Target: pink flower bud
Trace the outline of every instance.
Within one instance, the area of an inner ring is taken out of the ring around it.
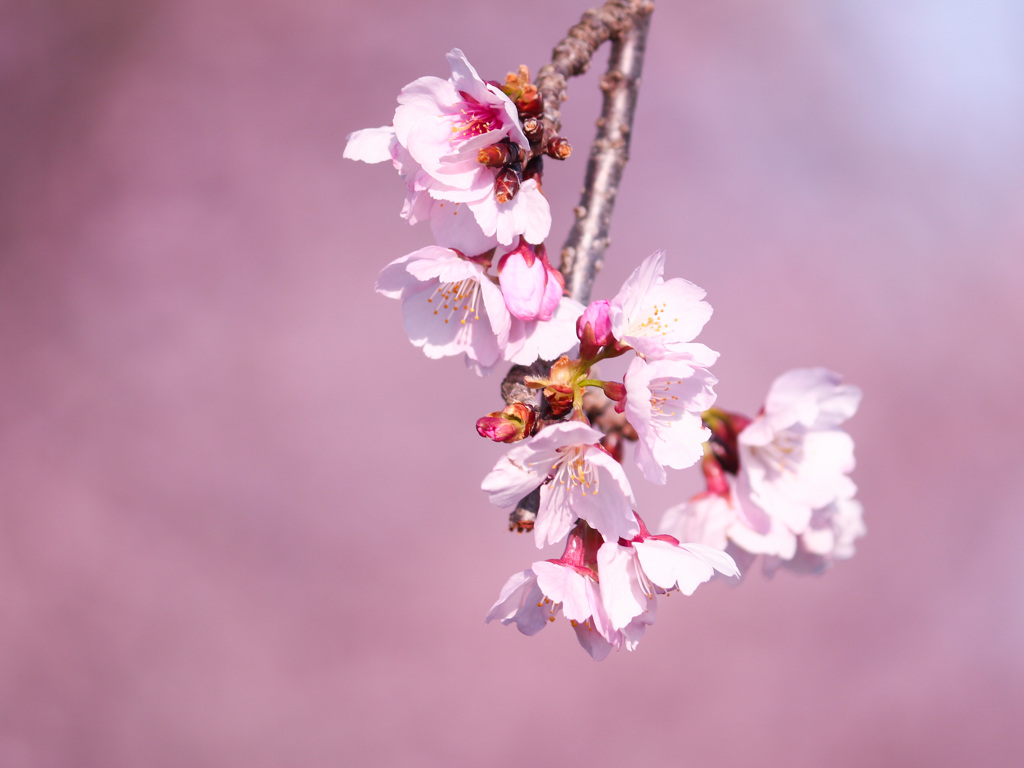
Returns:
[[[509,443],[519,441],[531,435],[535,420],[535,412],[523,403],[516,402],[508,406],[502,411],[492,413],[479,419],[476,424],[477,431],[481,436],[497,442]]]
[[[519,245],[500,259],[498,264],[499,282],[506,306],[511,314],[523,321],[542,320],[550,320],[558,306],[563,294],[564,282],[561,274],[550,266],[543,245],[538,246],[537,250],[521,239]]]
[[[499,416],[485,416],[477,420],[476,427],[478,432],[481,436],[497,442],[505,442],[510,438],[515,436],[518,430],[518,426],[511,422],[507,421]]]
[[[602,383],[602,390],[609,399],[616,401],[621,401],[625,399],[626,395],[626,390],[625,386],[622,382],[610,381]]]
[[[577,335],[581,342],[580,356],[585,359],[594,357],[600,348],[614,341],[612,334],[608,300],[600,300],[591,303],[577,320]]]

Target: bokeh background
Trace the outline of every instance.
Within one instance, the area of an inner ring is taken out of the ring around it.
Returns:
[[[474,419],[500,405],[497,379],[475,379],[455,360],[429,362],[405,340],[398,305],[373,293],[374,275],[389,261],[430,241],[429,232],[399,220],[403,186],[391,169],[341,160],[347,133],[390,122],[398,89],[421,74],[447,75],[444,52],[460,46],[486,78],[545,61],[584,3],[210,0],[0,1],[0,764],[3,768],[542,765],[1020,766],[1024,751],[1024,594],[1021,576],[1024,298],[1024,5],[1009,0],[729,0],[658,3],[632,147],[598,296],[610,297],[641,257],[665,247],[670,273],[704,286],[716,311],[702,338],[719,352],[720,404],[754,414],[774,376],[794,366],[828,365],[865,390],[861,412],[851,421],[868,532],[855,557],[819,578],[754,573],[737,589],[716,583],[666,603],[638,650],[593,663],[561,623],[532,638],[482,620],[506,578],[538,557],[531,540],[510,534],[478,484],[503,450],[475,435]],[[556,251],[567,232],[597,111],[604,51],[589,75],[571,83],[563,130],[578,150],[569,162],[546,169]],[[666,488],[635,484],[647,520],[700,489],[699,472],[677,472]]]

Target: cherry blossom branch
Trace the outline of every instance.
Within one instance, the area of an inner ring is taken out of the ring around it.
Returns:
[[[428,219],[435,242],[391,262],[381,271],[374,289],[401,302],[410,341],[430,357],[464,356],[468,367],[481,376],[505,363],[513,365],[501,386],[506,407],[476,420],[481,437],[511,445],[480,484],[492,504],[508,512],[510,529],[532,533],[539,547],[566,542],[561,558],[541,560],[509,578],[487,616],[531,636],[562,614],[569,620],[581,645],[598,661],[614,649],[633,650],[654,616],[657,596],[676,590],[688,596],[717,572],[735,579],[755,558],[762,555],[767,573],[781,566],[815,574],[852,555],[854,541],[865,532],[850,472],[854,465],[852,439],[838,427],[857,410],[862,393],[825,368],[792,370],[773,383],[760,413],[753,419],[718,408],[711,367],[719,353],[694,340],[713,312],[703,289],[681,278],[664,278],[664,252],[648,255],[610,300],[590,302],[591,287],[609,244],[610,218],[628,155],[652,0],[608,0],[571,29],[533,85],[525,65],[501,83],[483,80],[458,48],[447,52],[451,78],[420,77],[402,89],[392,124],[349,134],[345,158],[393,165],[407,184],[402,216],[412,223]],[[574,225],[563,251],[561,274],[551,266],[545,244],[551,229],[551,209],[541,187],[544,157],[564,160],[572,149],[558,131],[567,78],[585,72],[597,47],[612,42],[608,71],[600,80],[604,102]],[[701,464],[708,490],[667,511],[653,535],[642,518],[623,463],[625,441],[636,442],[632,461],[647,481],[664,485],[669,472]],[[603,380],[595,365],[625,355],[631,358],[621,379]]]
[[[637,100],[650,16],[654,7],[652,0],[608,0],[605,5],[586,12],[580,21],[553,50],[553,61],[538,72],[537,86],[543,98],[545,130],[556,136],[560,128],[560,106],[566,97],[566,78],[586,72],[596,48],[609,39],[613,43],[608,69],[600,81],[604,99],[597,135],[591,149],[581,201],[575,210],[576,219],[562,251],[561,269],[569,295],[585,304],[589,302],[593,281],[603,262],[604,253],[608,246],[611,217],[619,184],[628,156],[632,122]]]

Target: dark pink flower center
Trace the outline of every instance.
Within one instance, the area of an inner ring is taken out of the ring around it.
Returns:
[[[476,136],[483,135],[500,127],[499,110],[493,106],[481,104],[463,93],[463,103],[459,112],[455,117],[452,130],[456,137],[462,140],[467,140]]]

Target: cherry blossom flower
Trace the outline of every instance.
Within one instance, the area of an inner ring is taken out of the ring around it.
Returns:
[[[392,262],[380,273],[375,289],[386,297],[402,299],[405,327],[411,342],[431,358],[465,354],[468,363],[479,371],[484,370],[501,360],[503,350],[508,341],[511,319],[499,289],[487,275],[485,267],[462,257],[455,251],[437,246],[427,246]]]
[[[526,152],[530,150],[529,142],[522,130],[516,106],[497,86],[484,82],[459,48],[453,49],[446,56],[452,74],[447,80],[431,76],[422,77],[402,88],[393,123],[397,140],[430,176],[454,190],[468,190],[480,181],[482,164],[477,159],[478,151],[508,138]],[[487,182],[493,189],[493,178]]]
[[[739,570],[731,557],[720,549],[699,543],[681,543],[671,535],[651,535],[640,520],[640,533],[629,542],[606,542],[600,549],[597,557],[602,599],[613,630],[618,630],[630,624],[638,617],[652,610],[657,595],[677,590],[688,596],[701,584],[709,580],[716,571],[731,577],[739,576]]]
[[[558,542],[567,535],[577,519],[584,519],[607,539],[630,538],[639,532],[633,510],[636,505],[628,480],[620,464],[597,445],[603,433],[581,422],[560,422],[547,427],[529,439],[518,443],[501,458],[482,483],[482,489],[489,494],[491,503],[509,512],[533,490],[540,487],[540,503],[534,528],[537,547]]]
[[[487,237],[466,206],[462,204],[448,201],[430,199],[426,210],[433,236],[436,244],[456,250],[469,256],[475,256],[487,253],[498,245],[496,236]]]
[[[761,555],[787,560],[795,555],[797,548],[797,534],[780,518],[766,514],[762,509],[752,502],[749,496],[743,496],[734,492],[732,498],[738,514],[728,530],[730,545],[726,550],[733,552],[736,548],[752,556]]]
[[[600,538],[593,529],[580,525],[574,528],[567,541],[562,558],[535,562],[530,568],[512,576],[503,587],[498,599],[485,618],[486,623],[498,618],[504,626],[514,622],[520,632],[531,637],[562,614],[569,620],[582,647],[596,660],[603,660],[614,647],[634,650],[646,626],[654,620],[653,611],[625,622],[621,628],[613,627],[604,606],[595,557]]]
[[[861,394],[856,387],[841,385],[839,376],[822,368],[792,370],[774,381],[761,414],[741,429],[736,440],[739,464],[734,476],[717,469],[709,477],[709,491],[665,512],[662,528],[681,538],[707,543],[744,557],[765,556],[765,570],[770,573],[781,566],[804,572],[822,572],[832,561],[853,555],[853,541],[864,533],[861,504],[853,500],[856,487],[847,475],[854,467],[852,439],[838,427],[857,410]]]
[[[851,558],[854,553],[854,541],[865,534],[862,505],[854,499],[843,498],[813,512],[810,525],[801,535],[795,534],[779,520],[769,517],[767,530],[759,533],[738,514],[738,506],[731,492],[724,493],[708,492],[669,509],[661,520],[661,528],[675,536],[724,549],[746,569],[758,555],[764,556],[764,570],[769,576],[782,567],[798,573],[822,574],[834,561]]]
[[[497,202],[491,188],[481,198],[463,200],[470,209],[477,223],[486,236],[495,238],[499,244],[508,245],[514,242],[517,236],[521,236],[530,243],[537,244],[543,242],[550,232],[551,222],[550,207],[535,179],[526,179],[522,183],[515,197],[505,202]],[[432,192],[436,197],[441,193]]]
[[[765,558],[765,569],[769,574],[781,567],[800,573],[822,574],[834,561],[848,559],[855,553],[854,541],[866,534],[866,528],[863,522],[863,506],[854,499],[841,498],[823,508],[814,510],[809,527],[798,537],[796,551],[791,558]]]
[[[855,387],[841,385],[839,375],[821,368],[793,370],[777,378],[771,386],[762,413],[740,432],[738,442],[741,469],[737,489],[741,507],[761,509],[768,517],[781,521],[797,536],[809,527],[813,511],[827,506],[840,498],[853,498],[856,487],[847,475],[854,467],[853,440],[838,426],[856,412],[862,393]],[[752,526],[763,534],[767,532],[763,522]]]
[[[758,508],[742,508],[734,491],[735,482],[730,480],[727,488],[699,494],[686,503],[674,506],[665,512],[660,525],[660,529],[682,541],[700,543],[729,552],[735,558],[742,559],[745,568],[758,555],[775,557],[781,560],[792,558],[796,552],[797,536],[779,520],[771,517]]]
[[[665,512],[660,523],[659,529],[681,541],[702,543],[722,550],[726,549],[729,543],[729,533],[737,518],[737,510],[730,488],[723,492],[709,491],[697,495],[687,502],[673,506]]]
[[[681,354],[706,367],[714,363],[719,355],[704,345],[692,341],[704,326],[712,314],[711,306],[703,300],[706,291],[681,278],[663,280],[664,262],[664,251],[657,251],[643,261],[626,281],[608,307],[614,338],[634,348],[638,354],[652,361],[671,355]]]
[[[588,305],[577,321],[577,334],[581,341],[588,333],[592,338],[592,342],[597,348],[613,342],[609,304],[608,300],[597,300]]]
[[[411,223],[430,217],[440,244],[461,249],[465,239],[493,238],[497,244],[511,245],[520,234],[533,243],[541,243],[550,231],[550,208],[534,179],[523,181],[515,197],[500,203],[493,192],[498,171],[478,162],[479,151],[507,138],[527,153],[531,149],[521,126],[515,104],[496,86],[483,81],[461,51],[455,48],[446,56],[451,69],[451,78],[422,77],[405,86],[400,93],[392,126],[366,129],[349,134],[344,157],[374,164],[390,159],[407,184],[407,198],[402,214]],[[458,208],[433,205],[433,200],[465,205],[472,216],[453,217]]]
[[[854,541],[866,534],[867,530],[863,520],[863,505],[854,499],[838,499],[827,507],[814,511],[810,527],[801,535],[800,547],[807,553],[831,560],[842,560],[851,558],[855,552]]]
[[[639,439],[635,453],[635,461],[647,480],[663,485],[667,479],[665,468],[683,469],[696,463],[703,456],[703,443],[711,437],[711,431],[703,425],[701,413],[713,405],[716,398],[713,387],[717,380],[706,368],[684,357],[668,357],[649,362],[637,356],[631,363],[624,377],[626,396],[624,410],[629,421],[636,431]]]

